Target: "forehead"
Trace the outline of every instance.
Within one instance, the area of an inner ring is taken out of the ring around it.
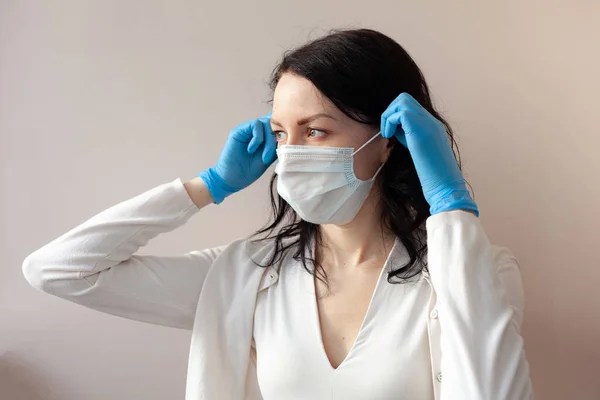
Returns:
[[[291,73],[284,73],[280,79],[275,89],[273,97],[273,115],[282,114],[299,113],[304,115],[310,113],[319,113],[323,112],[334,113],[337,115],[341,112],[333,103],[320,92],[312,82],[305,78]]]

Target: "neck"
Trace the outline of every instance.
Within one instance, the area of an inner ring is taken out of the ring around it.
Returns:
[[[383,228],[381,220],[381,211],[379,205],[379,194],[372,190],[356,217],[348,224],[342,226],[334,225],[320,225],[321,242],[322,246],[318,249],[318,257],[321,262],[326,263],[333,268],[374,267],[381,268],[394,244],[395,236]]]

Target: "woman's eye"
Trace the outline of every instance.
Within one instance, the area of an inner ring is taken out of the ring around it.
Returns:
[[[323,130],[313,129],[309,129],[309,136],[312,137],[320,137],[326,135],[326,132],[322,131]]]
[[[286,139],[287,134],[285,132],[281,131],[274,131],[273,133],[277,141],[281,141]]]

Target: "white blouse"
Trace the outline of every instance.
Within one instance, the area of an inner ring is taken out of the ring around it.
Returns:
[[[403,265],[395,262],[405,251],[397,240],[388,259],[382,269],[367,311],[355,342],[343,362],[334,370],[326,354],[322,341],[313,275],[309,274],[299,262],[289,258],[287,263],[281,267],[278,282],[268,289],[258,294],[255,313],[253,330],[258,383],[264,400],[294,399],[333,400],[389,400],[394,399],[429,400],[434,398],[427,325],[429,313],[427,308],[430,292],[427,282],[422,277],[403,284],[389,284],[386,273]]]
[[[262,390],[267,399],[319,398],[305,393],[321,388],[305,385],[308,381],[301,378],[310,374],[318,375],[317,383],[335,391],[329,398],[385,398],[392,389],[398,394],[393,398],[448,400],[532,400],[533,394],[523,342],[520,332],[524,307],[523,290],[518,263],[509,250],[491,245],[478,218],[462,211],[440,213],[427,219],[428,271],[416,285],[390,285],[381,279],[361,333],[347,360],[335,371],[329,370],[317,329],[316,301],[308,274],[293,277],[294,265],[288,264],[279,272],[275,265],[263,269],[255,263],[265,264],[274,248],[273,243],[258,243],[244,239],[220,247],[171,256],[142,255],[137,251],[158,235],[167,233],[187,222],[198,210],[189,197],[181,179],[154,188],[105,210],[29,255],[22,265],[25,278],[36,288],[84,306],[126,318],[167,326],[192,330],[185,400],[263,400]],[[279,303],[270,299],[285,296],[288,285],[297,293],[310,293],[310,299],[292,304],[300,317],[277,319],[284,307],[275,311],[269,308]],[[260,356],[256,365],[252,358],[252,341],[253,333]],[[427,326],[429,357],[424,342],[424,320]],[[268,340],[259,326],[271,327]],[[300,340],[285,337],[278,332],[291,333]],[[426,372],[427,356],[432,363]],[[370,388],[369,396],[360,395]]]

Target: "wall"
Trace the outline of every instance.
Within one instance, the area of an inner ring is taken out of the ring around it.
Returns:
[[[20,267],[26,255],[102,209],[176,177],[188,179],[215,161],[229,129],[268,110],[266,80],[282,51],[336,27],[373,27],[394,37],[414,56],[428,78],[438,105],[458,132],[468,178],[474,187],[486,229],[495,243],[510,246],[521,261],[526,292],[525,339],[537,399],[600,399],[600,380],[596,377],[600,358],[600,247],[598,240],[600,185],[598,105],[600,58],[600,3],[589,1],[505,1],[501,2],[437,1],[266,1],[225,2],[116,0],[108,1],[57,0],[52,2],[1,0],[0,5],[0,249],[0,355],[6,368],[24,378],[19,384],[41,387],[42,398],[66,400],[143,399],[183,398],[189,333],[133,322],[97,313],[34,291],[22,278]],[[265,178],[255,186],[194,218],[188,225],[151,243],[145,253],[172,254],[220,244],[251,232],[265,221],[267,206]]]

